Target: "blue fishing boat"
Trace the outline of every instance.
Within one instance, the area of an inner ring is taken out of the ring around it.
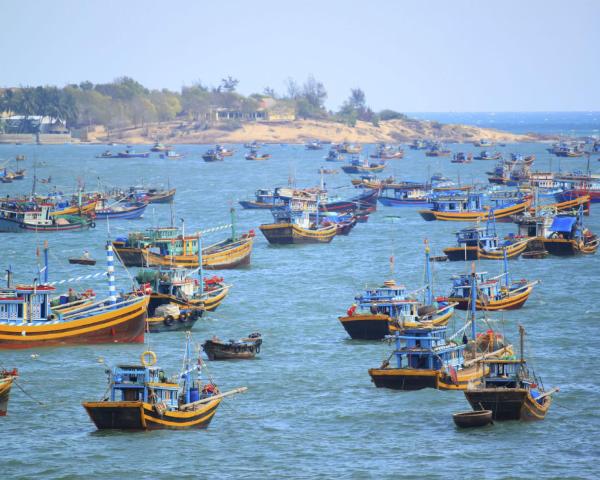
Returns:
[[[327,161],[332,162],[343,162],[345,159],[344,155],[340,153],[335,149],[330,149],[327,156],[323,158]]]
[[[405,287],[397,284],[394,280],[386,280],[382,286],[372,288],[368,288],[361,294],[355,297],[355,303],[348,310],[346,316],[339,317],[340,322],[352,339],[379,340],[394,332],[408,328],[434,327],[446,325],[453,314],[455,304],[448,302],[441,298],[435,298],[433,294],[429,247],[426,243],[425,255],[427,283],[425,287],[416,292],[409,293]],[[424,291],[423,300],[417,300],[417,294],[420,290]]]
[[[160,154],[160,158],[165,159],[179,159],[183,158],[183,155],[176,152],[177,151],[171,150],[166,150],[165,152]]]
[[[116,158],[148,158],[150,154],[149,152],[136,152],[135,150],[131,149],[127,149],[124,151],[116,154]]]
[[[124,219],[129,220],[142,218],[148,204],[147,202],[116,202],[112,204],[108,204],[102,201],[98,201],[95,213],[95,220],[109,220]]]
[[[528,368],[524,355],[524,343],[523,339],[525,332],[523,327],[519,325],[520,341],[520,358],[483,359],[479,362],[482,371],[488,372],[478,384],[469,386],[464,393],[467,400],[475,411],[487,410],[492,412],[492,420],[520,420],[527,421],[544,419],[552,403],[552,395],[560,389],[554,388],[546,391],[542,382],[541,378],[537,377],[534,371]]]
[[[403,183],[383,184],[378,200],[382,205],[392,207],[415,207],[430,208],[434,205],[431,203],[429,189],[423,183],[415,182],[401,182]]]
[[[255,193],[255,199],[251,200],[244,200],[237,202],[245,209],[268,209],[280,207],[284,206],[284,202],[277,196],[273,190],[269,189],[258,189]]]
[[[318,140],[312,140],[314,141],[307,142],[305,146],[306,149],[309,150],[319,150],[323,149],[323,147],[322,143]]]
[[[470,163],[472,162],[473,156],[471,153],[467,154],[463,152],[459,152],[455,154],[454,154],[453,158],[450,163],[457,163],[461,164]]]
[[[478,334],[476,326],[476,312],[473,307],[469,320],[465,326],[449,337],[446,326],[430,326],[419,328],[409,328],[396,331],[392,338],[395,344],[395,349],[379,368],[369,369],[369,374],[376,387],[400,390],[416,390],[427,388],[446,390],[465,390],[467,386],[481,382],[482,372],[476,362],[485,358],[498,358],[512,354],[512,348],[504,342],[502,335],[490,330],[483,334]],[[472,292],[477,290],[477,278],[473,274],[471,278]],[[471,329],[470,338],[466,334],[469,325]]]
[[[503,260],[505,254],[508,259],[518,258],[526,249],[529,241],[528,239],[521,239],[503,240],[497,235],[495,222],[493,217],[490,217],[484,226],[478,225],[465,228],[456,232],[456,238],[457,246],[445,248],[443,251],[449,261],[461,261],[485,259],[492,260]]]
[[[224,156],[220,153],[214,149],[210,149],[206,153],[202,155],[203,160],[207,162],[211,162],[222,161],[224,160]]]
[[[179,374],[169,378],[160,367],[155,366],[157,355],[150,350],[141,354],[141,364],[123,364],[115,367],[109,371],[109,381],[108,396],[100,401],[83,402],[83,406],[98,429],[142,430],[207,428],[223,398],[248,390],[244,387],[222,393],[212,381],[203,381],[199,376],[204,365],[199,354],[195,355],[189,332],[187,335],[182,369]]]
[[[107,273],[109,289],[109,298],[97,301],[93,292],[87,298],[73,297],[69,294],[51,298],[55,294],[56,288],[48,282],[48,247],[44,245],[44,268],[32,283],[12,285],[12,271],[7,272],[7,287],[0,289],[0,349],[16,349],[83,344],[122,343],[142,343],[144,339],[144,331],[148,301],[146,296],[133,295],[117,296],[114,283],[114,268],[112,247],[109,242],[107,246]]]
[[[502,158],[502,154],[499,152],[491,152],[487,150],[483,150],[485,151],[481,151],[479,155],[474,157],[475,160],[499,160]]]

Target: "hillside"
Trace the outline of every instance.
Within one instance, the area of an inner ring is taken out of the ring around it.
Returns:
[[[101,127],[87,133],[87,140],[94,143],[112,141],[130,144],[139,144],[159,141],[175,144],[243,143],[255,140],[270,143],[303,143],[312,139],[326,140],[336,142],[375,143],[379,142],[394,143],[410,141],[416,139],[435,139],[446,142],[464,142],[487,139],[497,142],[510,142],[539,141],[541,137],[533,135],[522,135],[465,125],[441,124],[436,122],[413,120],[384,120],[377,126],[366,122],[358,121],[355,127],[327,120],[304,120],[273,122],[244,122],[234,126],[224,123],[219,126],[207,129],[198,128],[193,122],[167,122],[148,125],[142,128],[129,128],[111,131],[110,138]]]

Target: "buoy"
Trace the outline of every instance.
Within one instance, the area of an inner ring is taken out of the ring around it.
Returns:
[[[142,365],[147,367],[149,366],[153,366],[157,361],[157,357],[154,351],[146,351],[142,353],[141,358]],[[147,361],[146,357],[150,357]]]

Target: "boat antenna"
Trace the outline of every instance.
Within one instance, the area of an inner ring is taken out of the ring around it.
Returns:
[[[49,249],[48,242],[46,239],[44,242],[44,273],[43,278],[44,284],[48,284],[49,277],[48,276],[48,272],[49,260],[48,255]]]

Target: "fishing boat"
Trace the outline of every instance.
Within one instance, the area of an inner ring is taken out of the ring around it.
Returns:
[[[455,303],[458,310],[468,310],[473,296],[471,290],[472,276],[476,275],[477,284],[476,301],[476,309],[485,311],[512,310],[521,308],[528,299],[538,281],[529,281],[522,279],[515,281],[511,281],[508,270],[508,263],[505,256],[504,265],[504,272],[496,277],[488,277],[486,272],[480,272],[469,274],[460,274],[452,277],[453,281],[451,291],[446,300]]]
[[[149,149],[153,152],[164,152],[168,151],[169,147],[161,143],[157,142]]]
[[[231,286],[225,283],[222,277],[215,276],[209,277],[204,277],[199,269],[190,270],[182,268],[162,268],[157,270],[149,269],[140,270],[135,277],[140,287],[139,291],[150,297],[148,311],[148,326],[150,332],[171,330],[188,329],[206,311],[213,312],[218,308],[227,296]],[[168,310],[157,312],[158,307],[173,306],[177,307],[177,315],[184,315],[180,318]],[[181,325],[176,325],[175,320],[180,320]],[[171,314],[171,319],[167,318]]]
[[[433,143],[425,153],[426,157],[438,157],[449,156],[451,153],[451,151],[443,146],[442,144],[438,143]]]
[[[218,152],[218,151],[211,149],[202,155],[203,160],[206,162],[210,162],[223,161],[224,159],[223,155]]]
[[[499,152],[491,152],[487,150],[483,150],[485,151],[481,151],[479,155],[474,157],[475,160],[498,160],[502,159],[502,154]]]
[[[432,198],[433,208],[425,210],[419,210],[419,214],[427,221],[437,220],[446,221],[487,221],[492,214],[496,220],[520,213],[526,210],[531,204],[530,200],[518,197],[510,198],[497,197],[491,200],[493,205],[484,205],[485,195],[481,193],[473,192],[452,192],[439,194]]]
[[[222,393],[212,381],[202,382],[199,374],[204,365],[199,354],[194,357],[194,348],[189,333],[186,338],[185,352],[181,372],[173,377],[167,377],[163,370],[156,366],[157,356],[153,351],[145,351],[141,356],[141,365],[129,364],[119,365],[108,371],[108,396],[100,401],[89,401],[81,403],[98,430],[114,429],[125,430],[190,429],[202,429],[207,428],[223,398],[238,393],[246,391],[245,387]]]
[[[267,153],[260,155],[259,155],[257,150],[252,150],[244,156],[246,160],[261,161],[266,160],[271,158],[271,155]]]
[[[323,147],[322,143],[318,140],[312,140],[314,141],[307,142],[305,145],[306,150],[319,150],[323,149]]]
[[[426,264],[427,283],[424,289],[424,297],[422,301],[417,300],[416,293],[408,293],[406,288],[392,280],[385,281],[383,285],[375,288],[368,288],[361,294],[355,297],[355,302],[348,310],[346,316],[339,317],[339,321],[352,339],[371,340],[380,340],[398,330],[403,330],[407,328],[414,328],[446,325],[454,312],[454,304],[435,299],[432,290],[431,270],[429,264],[429,249],[427,245],[425,258]]]
[[[135,150],[131,149],[126,149],[125,151],[116,153],[116,158],[148,158],[150,154],[149,152],[136,152]]]
[[[425,388],[431,388],[443,390],[465,390],[468,385],[479,383],[482,375],[486,372],[477,361],[486,358],[497,358],[512,354],[512,348],[499,333],[489,330],[485,333],[477,333],[475,312],[472,308],[470,320],[459,330],[449,337],[446,326],[432,326],[399,330],[389,339],[395,343],[395,349],[388,358],[384,360],[380,367],[369,369],[369,374],[376,387],[398,390],[417,390]],[[473,292],[477,289],[475,275],[471,278],[474,286]],[[466,332],[469,325],[471,326],[470,340]],[[390,365],[391,360],[395,360],[394,365]]]
[[[201,237],[199,233],[188,235],[181,229],[174,227],[159,227],[149,228],[144,232],[131,232],[128,237],[117,238],[113,243],[117,256],[124,266],[149,267],[171,267],[198,268],[201,262],[204,269],[229,269],[247,266],[250,262],[254,236],[253,230],[238,237],[234,222],[231,223],[232,237],[203,248],[201,246]],[[235,219],[233,212],[231,219]]]
[[[78,215],[86,215],[91,214],[95,211],[97,204],[95,199],[84,200],[80,197],[72,200],[64,199],[55,200],[51,197],[41,198],[38,203],[43,203],[50,206],[50,215],[53,216]]]
[[[81,257],[72,257],[68,258],[69,264],[75,264],[88,266],[92,266],[96,264],[96,260],[90,256],[89,252],[85,251]]]
[[[97,220],[108,220],[125,219],[129,220],[142,218],[148,204],[147,202],[115,202],[111,204],[103,200],[97,202],[97,205],[94,217]]]
[[[245,142],[244,147],[251,150],[257,150],[261,148],[262,146],[263,145],[256,141],[254,141],[252,142],[246,143]]]
[[[370,154],[370,158],[383,160],[402,159],[404,156],[404,152],[401,148],[395,149],[391,146],[384,143],[379,144],[374,154]]]
[[[514,420],[531,421],[544,419],[552,403],[552,395],[560,389],[556,388],[546,390],[540,378],[536,376],[534,371],[528,368],[524,355],[523,337],[525,333],[523,327],[519,326],[521,353],[519,358],[481,359],[482,369],[488,372],[477,384],[470,385],[464,392],[466,399],[475,411],[490,410],[493,420]]]
[[[423,140],[415,139],[409,146],[410,149],[415,150],[425,150],[429,147],[428,146],[427,142]]]
[[[6,416],[8,411],[8,405],[10,393],[11,388],[14,381],[18,377],[18,373],[17,369],[8,370],[4,369],[0,369],[0,416]]]
[[[260,230],[268,241],[273,244],[329,243],[337,233],[337,225],[324,221],[319,215],[319,193],[312,193],[305,191],[296,191],[286,206],[271,210],[275,221],[274,223],[260,225]],[[315,219],[311,221],[311,214],[316,215]]]
[[[345,159],[344,155],[340,154],[336,149],[330,149],[327,156],[325,158],[326,161],[333,162],[343,162]]]
[[[362,145],[352,144],[346,143],[348,142],[344,142],[340,144],[336,148],[339,153],[354,154],[359,154],[362,150]]]
[[[106,150],[100,154],[96,155],[96,158],[114,158],[117,156],[114,154],[110,150]]]
[[[555,155],[559,157],[571,157],[569,158],[582,157],[586,153],[584,149],[583,145],[576,143],[572,143],[570,144],[566,144],[562,145],[554,151]]]
[[[236,341],[236,340],[223,341],[215,336],[205,341],[202,347],[209,360],[245,359],[253,359],[260,353],[262,342],[262,337],[260,333],[255,332],[250,334],[246,337]]]
[[[401,183],[386,184],[382,185],[380,194],[378,200],[382,205],[390,207],[413,207],[430,208],[434,205],[431,203],[429,189],[423,183],[413,182],[405,182]]]
[[[284,202],[277,196],[276,196],[274,191],[270,189],[258,189],[255,193],[255,199],[251,200],[244,200],[237,202],[245,209],[270,209],[284,206]]]
[[[29,203],[25,204],[12,202],[0,202],[0,232],[7,232],[14,233],[31,231],[40,232],[50,232],[80,230],[95,227],[95,223],[89,216],[67,215],[53,215],[51,211],[52,204],[43,204]]]
[[[183,155],[176,152],[177,151],[171,150],[165,150],[164,153],[160,153],[160,158],[165,159],[179,159],[183,158]]]
[[[461,412],[453,414],[453,420],[456,426],[460,428],[465,428],[482,427],[488,425],[493,424],[492,411],[490,410],[480,410],[476,411]]]
[[[462,164],[471,163],[474,155],[470,154],[472,153],[466,154],[463,152],[459,152],[455,154],[454,153],[453,159],[452,157],[451,163],[457,163]]]
[[[217,144],[215,147],[216,152],[217,152],[223,157],[228,157],[232,156],[235,152],[235,150],[226,148],[221,145]]]
[[[490,148],[493,146],[493,142],[490,140],[485,139],[481,139],[475,142],[474,141],[474,146],[480,148]]]
[[[171,188],[164,189],[152,187],[148,188],[144,187],[130,187],[129,192],[125,195],[127,200],[128,199],[132,201],[144,202],[152,204],[158,204],[171,203],[173,200],[176,193],[176,189],[169,189]]]
[[[491,260],[503,260],[505,255],[509,259],[517,258],[527,249],[529,239],[515,239],[502,241],[496,232],[495,220],[491,217],[487,221],[485,226],[478,225],[462,229],[456,232],[456,236],[457,246],[445,248],[443,252],[450,261],[457,261],[478,260],[482,259]]]
[[[68,296],[64,295],[51,303],[51,297],[57,289],[48,283],[48,249],[46,244],[44,250],[45,265],[43,274],[37,274],[42,283],[37,284],[37,279],[31,284],[19,284],[12,286],[12,275],[9,271],[6,288],[0,289],[0,349],[15,349],[82,344],[121,343],[143,343],[148,299],[145,295],[117,296],[114,284],[114,271],[112,246],[108,242],[107,250],[109,297],[103,300],[81,302],[77,300],[72,305]]]
[[[572,256],[582,254],[593,254],[597,251],[600,241],[597,235],[584,226],[583,217],[583,206],[580,206],[577,215],[559,215],[555,216],[550,226],[546,237],[540,237],[543,242],[544,249],[552,255],[561,256]]]
[[[385,169],[386,165],[384,162],[378,163],[369,163],[367,159],[361,160],[358,156],[354,156],[351,160],[349,164],[344,165],[341,167],[344,172],[350,174],[375,173],[381,172]]]

